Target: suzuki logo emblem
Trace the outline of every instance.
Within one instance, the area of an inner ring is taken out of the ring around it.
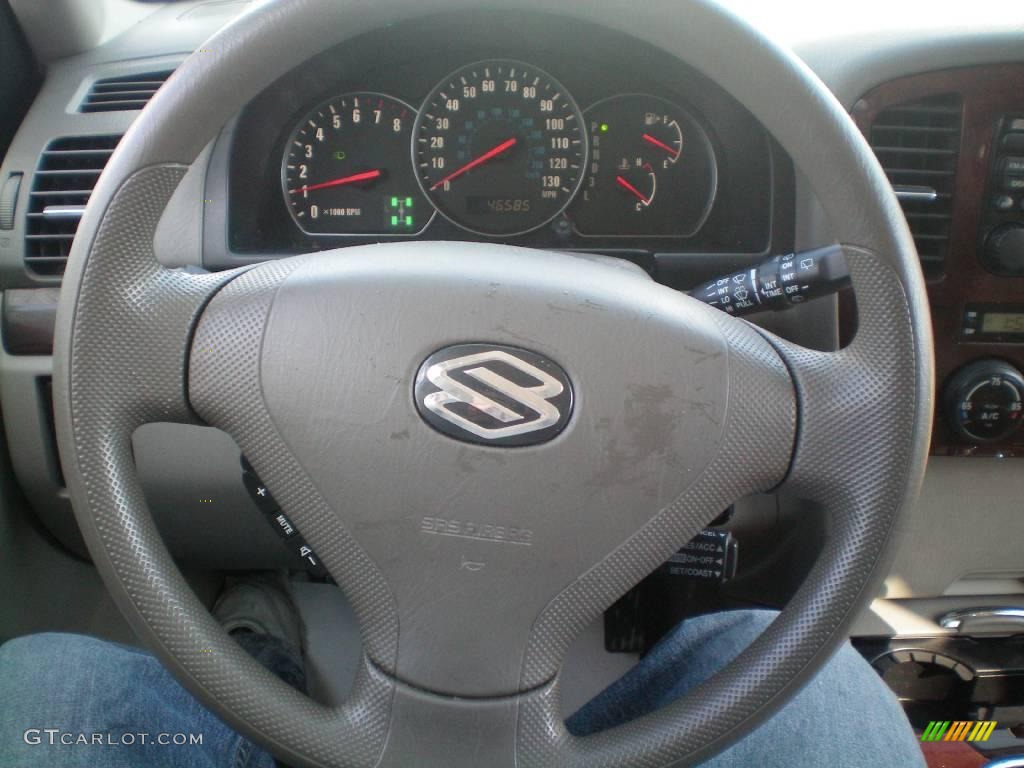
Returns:
[[[464,344],[443,349],[430,356],[422,365],[416,381],[415,395],[416,405],[423,418],[436,429],[458,439],[490,445],[520,446],[544,442],[556,436],[568,422],[573,401],[571,384],[565,372],[551,360],[529,351],[500,345]]]

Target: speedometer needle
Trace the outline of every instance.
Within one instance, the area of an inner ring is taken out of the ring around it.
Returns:
[[[645,196],[623,177],[619,175],[615,177],[617,183],[636,197],[645,205],[650,205],[650,199]]]
[[[379,178],[382,174],[381,170],[376,169],[359,173],[311,185],[304,186],[296,189],[290,190],[290,194],[294,194],[350,184]]]
[[[646,133],[642,135],[643,140],[661,149],[674,156],[678,156],[681,151],[671,147],[652,136]]]
[[[443,178],[430,187],[430,191],[433,191],[439,187],[504,152],[513,146],[517,143],[517,139],[513,137],[496,146]]]

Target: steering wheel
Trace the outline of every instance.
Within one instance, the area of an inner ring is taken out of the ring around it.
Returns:
[[[914,247],[886,178],[842,107],[806,66],[730,13],[704,0],[573,3],[557,14],[619,29],[659,47],[712,77],[762,122],[787,151],[816,194],[847,259],[860,313],[856,338],[841,351],[821,352],[796,346],[630,271],[576,256],[487,244],[446,242],[352,247],[203,276],[164,269],[153,255],[154,232],[171,195],[200,151],[247,101],[307,57],[363,33],[430,14],[510,6],[510,0],[292,0],[264,4],[220,32],[172,76],[121,141],[92,196],[70,255],[58,320],[55,375],[59,446],[77,519],[105,583],[135,629],[189,690],[223,719],[295,766],[655,766],[692,763],[718,752],[776,711],[827,661],[880,584],[895,527],[920,486],[931,424],[933,372],[928,306]],[[132,431],[148,422],[205,423],[229,432],[337,581],[361,621],[364,659],[347,702],[324,706],[287,687],[235,645],[191,592],[157,533],[133,467]],[[567,733],[559,713],[559,668],[567,646],[584,627],[738,497],[774,489],[808,498],[830,517],[830,536],[808,578],[776,620],[739,658],[681,700],[627,724],[581,739]],[[513,0],[517,10],[551,14],[549,0]],[[535,423],[515,432],[528,411]]]

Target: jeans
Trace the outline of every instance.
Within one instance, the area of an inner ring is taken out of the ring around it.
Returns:
[[[43,634],[14,639],[0,647],[0,765],[4,768],[133,768],[145,766],[184,768],[273,768],[274,760],[268,753],[234,732],[189,695],[151,655],[139,650],[77,635]],[[781,711],[735,745],[703,764],[707,768],[822,768],[923,768],[924,761],[917,741],[897,701],[866,662],[847,644]],[[567,729],[580,736],[630,720],[675,699],[725,665],[758,635],[776,614],[766,611],[736,611],[692,618],[677,626],[632,670],[567,719]],[[287,659],[274,652],[269,658],[249,641],[247,649],[291,684],[302,688]],[[103,743],[87,743],[98,733]],[[198,733],[203,743],[190,743]]]
[[[922,751],[898,700],[862,656],[846,643],[805,687],[769,720],[728,749],[700,765],[707,768],[926,768]],[[762,633],[776,615],[773,611],[728,611],[685,620],[665,637],[631,670],[566,720],[571,733],[584,736],[633,719],[675,700],[725,666]]]

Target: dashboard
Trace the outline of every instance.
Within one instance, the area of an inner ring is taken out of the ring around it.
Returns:
[[[682,253],[764,255],[783,245],[790,228],[781,222],[791,207],[792,172],[787,160],[752,117],[708,79],[648,45],[605,29],[574,30],[572,37],[545,16],[510,18],[497,14],[460,17],[456,35],[445,18],[374,33],[315,58],[268,89],[240,115],[219,147],[226,176],[226,248],[205,255],[216,264],[395,239],[494,240],[525,246],[605,253],[631,259],[653,273],[656,262]],[[501,31],[513,26],[522,32],[513,38]]]
[[[310,59],[262,92],[231,120],[186,177],[158,234],[155,250],[167,266],[216,270],[318,250],[394,240],[500,241],[520,246],[603,254],[633,261],[665,285],[685,289],[772,256],[831,243],[830,230],[801,176],[763,128],[713,78],[618,30],[572,25],[558,17],[479,13],[391,26]],[[1001,421],[1019,413],[1004,366],[1023,371],[1024,277],[1016,273],[1024,202],[1017,161],[1024,109],[1019,23],[962,6],[933,9],[935,24],[924,24],[910,5],[886,4],[885,14],[866,14],[860,5],[778,4],[731,0],[756,24],[795,48],[853,116],[897,184],[927,186],[936,192],[936,202],[904,201],[929,281],[940,389],[928,475],[885,597],[911,612],[925,599],[955,607],[982,593],[995,605],[1020,593],[1019,529],[1024,428],[997,440],[976,440],[971,407],[997,405]],[[55,449],[50,411],[50,334],[39,330],[51,316],[76,221],[71,216],[116,143],[137,117],[139,106],[86,111],[83,105],[103,81],[148,83],[151,73],[167,74],[248,4],[242,0],[187,0],[162,7],[105,44],[49,61],[45,80],[0,168],[1,191],[16,193],[9,223],[0,216],[0,271],[5,325],[0,360],[0,394],[14,472],[45,526],[74,550],[77,535]],[[240,474],[236,446],[211,430],[154,425],[137,436],[136,455],[156,518],[175,553],[197,562],[246,563],[258,544],[269,563],[281,547],[259,519],[247,539],[236,534],[254,514]],[[824,299],[752,321],[807,347],[829,348],[856,331],[856,304]],[[780,572],[811,550],[815,532],[802,516],[790,529],[763,539],[774,547],[786,536],[800,545],[780,558]],[[31,206],[58,193],[42,183],[66,186],[61,217]],[[761,500],[771,521],[787,519],[789,501]],[[196,505],[196,496],[221,500],[217,516]],[[914,143],[925,135],[947,137],[949,145]],[[79,174],[51,165],[70,158]],[[736,518],[753,514],[747,499]]]

